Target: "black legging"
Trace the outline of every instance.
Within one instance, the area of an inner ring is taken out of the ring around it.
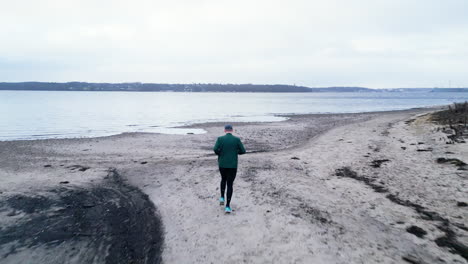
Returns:
[[[221,179],[221,185],[220,183],[221,189],[220,187],[221,193],[221,197],[224,197],[225,189],[227,183],[227,198],[226,207],[230,206],[230,203],[233,191],[233,183],[235,179],[237,171],[237,168],[221,168],[220,166],[219,171],[220,169]]]

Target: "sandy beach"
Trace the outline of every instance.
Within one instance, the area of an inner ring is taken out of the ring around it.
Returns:
[[[468,149],[465,143],[453,143],[430,117],[439,108],[428,108],[376,113],[304,115],[289,116],[287,121],[268,123],[234,123],[235,134],[241,138],[248,152],[240,157],[238,173],[235,181],[231,215],[226,215],[218,203],[220,175],[212,148],[217,137],[223,134],[223,123],[208,123],[191,126],[206,129],[206,134],[171,135],[144,133],[129,133],[99,138],[59,139],[0,142],[0,263],[9,263],[468,263],[468,171],[466,165],[444,162],[438,158],[461,160],[468,163]]]

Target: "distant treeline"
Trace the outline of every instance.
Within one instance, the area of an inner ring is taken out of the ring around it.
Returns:
[[[150,92],[354,92],[407,91],[434,92],[468,92],[468,88],[406,88],[384,89],[374,89],[359,87],[335,87],[313,88],[302,86],[276,84],[272,85],[246,84],[174,84],[152,83],[98,83],[76,82],[59,83],[51,82],[20,82],[14,83],[0,82],[0,90],[20,90],[43,91],[127,91]]]
[[[151,91],[162,91],[185,92],[310,92],[310,88],[301,86],[281,85],[264,85],[242,84],[174,84],[152,83],[97,83],[75,82],[62,83],[42,82],[24,82],[20,83],[0,83],[0,90],[37,90],[60,91],[138,91],[142,92]]]

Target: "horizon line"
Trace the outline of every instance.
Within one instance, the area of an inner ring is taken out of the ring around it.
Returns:
[[[55,84],[79,83],[98,84],[152,84],[175,85],[241,85],[264,86],[283,86],[300,87],[312,89],[342,88],[357,88],[378,90],[381,89],[464,89],[468,88],[468,86],[448,87],[440,87],[436,86],[432,87],[394,87],[390,88],[378,87],[379,88],[373,87],[350,85],[328,86],[314,86],[314,87],[302,85],[290,84],[283,84],[279,83],[275,84],[255,83],[223,83],[197,82],[185,83],[145,82],[136,81],[120,82],[99,82],[77,81],[67,81],[63,82],[53,81],[26,81],[4,82],[0,81],[0,84],[10,84],[33,83],[44,83]]]

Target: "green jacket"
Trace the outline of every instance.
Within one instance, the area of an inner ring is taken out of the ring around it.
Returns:
[[[245,154],[246,151],[241,141],[238,137],[233,136],[231,133],[227,133],[226,135],[218,137],[215,145],[213,149],[218,156],[218,161],[219,167],[224,168],[237,168],[238,162],[238,155]]]

